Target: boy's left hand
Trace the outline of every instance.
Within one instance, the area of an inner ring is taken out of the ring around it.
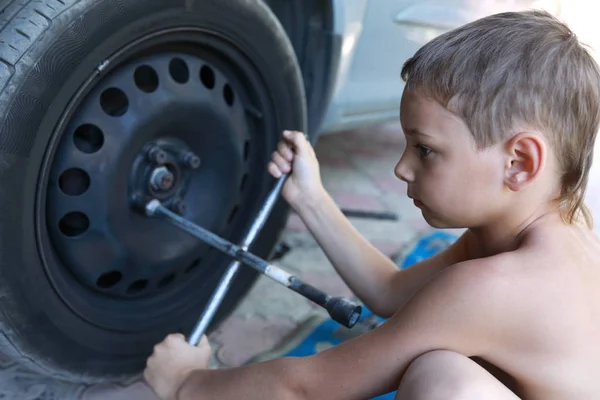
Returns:
[[[207,337],[204,335],[197,347],[186,342],[185,337],[181,334],[170,334],[160,343],[155,346],[153,354],[148,358],[146,368],[144,372],[144,377],[146,381],[152,389],[161,400],[175,400],[177,392],[192,371],[200,369],[207,369],[211,358],[212,352]]]

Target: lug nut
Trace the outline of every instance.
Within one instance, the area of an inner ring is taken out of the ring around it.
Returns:
[[[182,158],[184,163],[190,168],[195,169],[199,168],[201,161],[200,157],[199,157],[192,152],[188,151],[183,154]]]
[[[157,164],[162,164],[166,162],[167,160],[167,153],[159,147],[157,146],[153,146],[148,152],[148,157],[151,162],[153,162]]]
[[[153,170],[150,179],[150,184],[154,190],[160,190],[165,191],[169,189],[173,186],[175,178],[172,172],[166,167],[162,166],[157,168]]]
[[[145,196],[141,193],[139,192],[135,192],[131,197],[131,203],[132,207],[136,209],[143,210],[145,205]]]
[[[171,204],[171,207],[172,211],[180,215],[181,215],[185,214],[187,210],[187,206],[185,202],[181,199],[177,198],[179,199],[174,199]]]

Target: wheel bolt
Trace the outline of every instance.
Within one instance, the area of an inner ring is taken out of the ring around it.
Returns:
[[[185,214],[187,210],[187,206],[185,202],[181,199],[177,198],[172,201],[171,206],[172,211],[176,213],[181,215]]]
[[[145,206],[145,198],[143,194],[139,192],[135,192],[131,197],[131,203],[134,208],[141,210],[143,210]]]
[[[164,191],[169,189],[173,186],[174,182],[174,176],[172,172],[166,167],[162,166],[157,168],[153,170],[150,179],[150,184],[154,190],[160,190]]]
[[[151,162],[153,162],[157,164],[162,164],[166,162],[167,160],[167,153],[159,147],[157,146],[153,146],[148,152],[148,157]]]
[[[190,151],[184,153],[182,157],[183,161],[186,165],[187,166],[193,169],[198,169],[201,163],[201,159],[197,155]]]

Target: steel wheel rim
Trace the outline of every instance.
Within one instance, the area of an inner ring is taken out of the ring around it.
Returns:
[[[264,112],[270,113],[272,105],[259,74],[251,63],[241,55],[237,49],[221,37],[211,35],[188,28],[179,28],[154,34],[139,40],[137,44],[130,47],[138,47],[163,44],[170,40],[187,39],[187,44],[170,45],[172,52],[171,56],[177,54],[174,49],[187,49],[183,57],[187,63],[192,63],[193,59],[203,64],[212,66],[215,79],[220,74],[227,77],[230,81],[234,99],[239,100],[244,116],[244,126],[248,127],[248,137],[256,140],[256,137],[264,136],[260,146],[255,146],[253,141],[251,146],[245,141],[241,151],[246,154],[247,170],[265,167],[259,164],[261,159],[267,156],[266,149],[273,145],[275,138],[270,138],[263,133],[272,131],[273,121],[268,118],[263,118]],[[169,278],[170,274],[164,274],[158,282],[171,280],[170,285],[162,285],[172,289],[152,294],[137,293],[133,294],[139,304],[131,304],[127,312],[123,312],[121,316],[107,315],[107,306],[100,310],[96,307],[82,307],[76,304],[89,293],[80,291],[74,295],[64,293],[66,283],[73,284],[74,280],[57,275],[51,266],[56,265],[56,259],[65,258],[64,254],[52,251],[51,246],[55,244],[44,238],[45,220],[55,228],[54,236],[56,237],[56,227],[61,225],[51,214],[47,219],[48,213],[41,207],[43,203],[43,192],[38,195],[38,239],[42,249],[42,257],[49,277],[64,301],[77,313],[92,323],[106,328],[123,330],[125,326],[131,326],[132,330],[146,329],[154,323],[141,317],[144,312],[153,311],[153,316],[170,316],[173,311],[177,301],[168,306],[165,305],[170,299],[178,297],[173,295],[174,290],[172,285],[178,282],[174,279]],[[190,37],[195,35],[203,40],[205,44],[209,43],[217,47],[221,46],[222,53],[215,52],[213,57],[208,57],[211,62],[199,61],[198,54],[209,54],[200,52],[197,46],[188,47]],[[222,255],[208,251],[204,248],[199,252],[204,254],[203,260],[208,263],[218,263],[223,269],[228,262]],[[118,297],[109,297],[115,293],[97,293],[92,299],[108,304],[113,310],[120,305]],[[247,176],[235,185],[247,191],[263,178]],[[193,276],[180,282],[182,291],[198,288],[200,283],[197,274],[195,280]],[[40,186],[42,192],[46,190],[46,181],[53,172],[57,186],[60,176],[54,169],[49,173],[41,173]],[[249,213],[256,209],[261,200],[248,196],[249,204],[245,205]],[[60,151],[60,146],[55,139],[53,144],[45,163],[55,158],[56,150]],[[179,295],[179,306],[193,306],[198,303],[198,299],[188,299],[184,302]],[[223,68],[227,63],[227,57],[236,56],[235,61],[239,68]],[[204,85],[200,64],[194,64],[192,70],[196,67],[198,71],[196,83],[200,82]],[[207,281],[222,271],[216,268],[212,271],[205,271]],[[187,269],[198,264],[199,257],[193,257],[191,262],[183,268]],[[239,208],[231,224],[235,224],[235,218],[242,218]],[[229,96],[224,90],[221,95],[227,104]],[[132,314],[139,317],[135,323],[130,323]],[[165,304],[161,312],[157,312],[156,307]],[[151,53],[146,50],[144,56],[152,57]],[[93,90],[86,93],[88,97],[94,95]],[[246,217],[247,221],[245,226],[249,226],[250,218]],[[79,177],[74,180],[80,183],[79,188],[82,182]],[[98,140],[90,140],[91,144],[98,143]],[[224,228],[223,232],[227,233],[232,231]],[[121,54],[114,59],[125,57]],[[66,170],[63,165],[59,171]],[[90,290],[88,281],[88,286],[85,290]],[[92,187],[92,182],[88,187]]]

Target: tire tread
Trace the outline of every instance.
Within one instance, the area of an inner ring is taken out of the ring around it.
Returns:
[[[80,0],[16,0],[11,2],[5,7],[0,15],[0,91],[8,84],[14,73],[16,67],[27,51],[43,34],[51,25],[56,18]]]
[[[33,44],[40,39],[56,18],[80,0],[15,0],[10,2],[0,11],[0,92],[7,86],[21,60]],[[19,347],[14,345],[7,332],[14,332],[13,328],[7,326],[6,322],[0,319],[0,352],[32,371],[53,378],[67,380],[73,379],[75,377],[43,367],[44,365],[20,351]]]

